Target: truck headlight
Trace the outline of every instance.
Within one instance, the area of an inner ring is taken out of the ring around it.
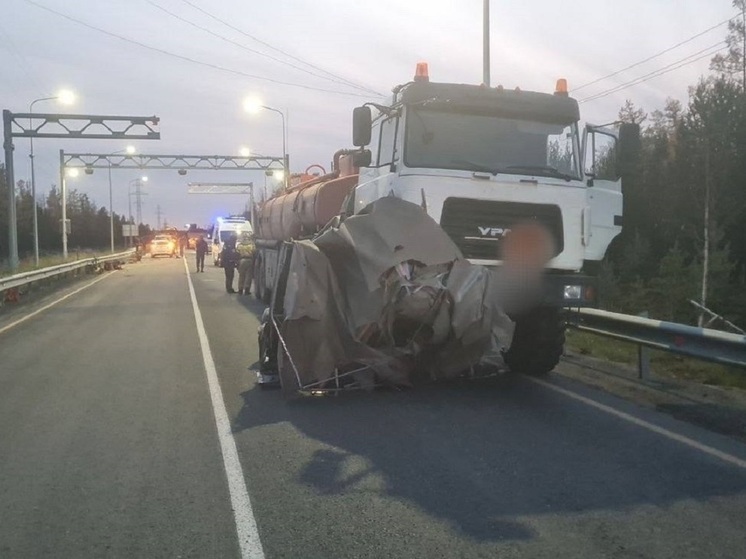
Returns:
[[[582,285],[564,285],[564,299],[568,300],[572,299],[573,300],[581,299],[582,293]]]

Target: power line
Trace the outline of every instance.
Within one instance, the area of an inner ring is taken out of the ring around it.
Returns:
[[[607,90],[580,100],[579,103],[593,101],[607,96],[622,90],[645,82],[698,61],[702,59],[713,55],[727,48],[727,46],[721,46],[726,42],[722,41],[713,45],[668,65],[630,81],[619,85]],[[718,47],[713,50],[714,47]]]
[[[198,6],[189,0],[180,0],[184,3],[214,20],[243,35],[273,50],[282,54],[287,57],[342,81],[347,84],[380,96],[383,94],[365,86],[362,86],[343,77],[333,73],[323,68],[306,61],[301,58],[291,54],[266,42],[231,24]]]
[[[651,79],[670,72],[693,63],[706,57],[711,56],[727,47],[722,46],[724,41],[717,43],[663,67],[657,69],[649,73],[590,96],[579,100],[580,103],[591,101],[601,98],[622,90],[647,81]]]
[[[103,29],[48,7],[40,4],[33,0],[25,0],[25,2],[63,18],[88,28],[118,39],[161,54],[202,66],[244,77],[294,87],[298,87],[303,89],[349,96],[368,98],[368,96],[358,93],[335,90],[312,86],[305,84],[284,81],[272,78],[250,74],[241,71],[228,68],[215,64],[198,60],[143,43]]]
[[[16,58],[16,62],[21,70],[36,87],[37,91],[42,92],[45,90],[40,83],[31,72],[32,68],[30,63],[26,57],[21,53],[15,45],[10,34],[5,31],[0,23],[0,36],[5,38],[9,52]],[[11,81],[11,87],[15,88]]]
[[[369,92],[373,92],[367,88],[331,77],[325,76],[258,50],[254,49],[224,36],[198,24],[183,17],[173,12],[151,0],[144,0],[149,4],[174,18],[230,44],[257,55],[266,57],[277,62],[291,67],[300,71],[319,78],[331,81],[340,85],[345,85]]]
[[[645,59],[614,72],[592,81],[584,84],[572,90],[573,94],[581,89],[615,76],[621,73],[650,61],[679,47],[690,42],[695,39],[733,20],[738,16],[733,16],[707,29],[684,40],[653,55]]]

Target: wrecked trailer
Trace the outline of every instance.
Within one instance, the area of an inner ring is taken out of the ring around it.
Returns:
[[[278,381],[287,396],[355,388],[370,389],[377,386],[409,387],[418,379],[448,379],[474,371],[476,366],[487,365],[493,370],[503,368],[505,351],[510,347],[514,326],[507,313],[529,305],[540,288],[540,265],[504,266],[498,270],[471,264],[439,225],[420,206],[389,196],[371,203],[365,210],[342,221],[335,220],[313,239],[282,243],[271,306],[265,311],[259,331],[260,360],[259,384]]]

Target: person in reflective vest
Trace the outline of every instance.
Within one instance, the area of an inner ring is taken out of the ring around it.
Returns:
[[[256,251],[253,235],[243,235],[240,242],[237,247],[237,251],[239,255],[238,274],[239,272],[238,283],[238,295],[249,295],[253,280],[254,270],[254,259]]]

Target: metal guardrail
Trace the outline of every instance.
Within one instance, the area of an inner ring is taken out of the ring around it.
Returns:
[[[21,273],[6,277],[0,277],[0,292],[23,286],[38,281],[74,271],[81,268],[99,263],[116,260],[121,260],[129,258],[134,252],[132,249],[124,252],[101,257],[93,257],[79,260],[55,266],[48,267],[37,270]]]
[[[567,326],[581,331],[613,338],[643,346],[679,354],[725,365],[746,368],[746,336],[708,329],[594,309],[574,309],[567,314]]]

